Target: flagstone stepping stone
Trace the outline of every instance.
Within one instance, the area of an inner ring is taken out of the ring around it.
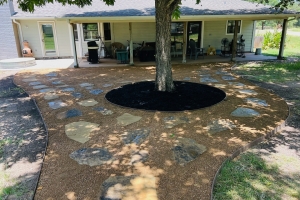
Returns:
[[[186,81],[190,81],[192,79],[190,77],[186,77],[182,80]]]
[[[237,91],[243,94],[255,95],[259,94],[253,90],[249,89],[245,89],[243,90],[239,90]]]
[[[59,119],[64,119],[73,117],[82,116],[82,112],[80,110],[76,109],[72,109],[67,111],[59,113],[58,113],[56,117]]]
[[[178,138],[178,142],[174,148],[172,149],[173,151],[173,155],[175,160],[179,165],[183,166],[188,163],[194,160],[206,151],[206,147],[204,145],[200,144],[199,144],[194,140],[190,138]]]
[[[217,82],[219,81],[209,76],[204,76],[200,78],[200,82],[203,82],[201,83],[206,82],[206,83],[209,82],[207,83],[212,82]]]
[[[218,88],[225,88],[227,86],[224,84],[215,84],[214,86]]]
[[[41,85],[42,83],[38,81],[34,81],[36,82],[31,82],[30,81],[29,86],[32,86]]]
[[[229,121],[231,120],[221,119],[217,119],[219,120],[214,120],[209,123],[207,127],[206,127],[209,133],[212,134],[224,131],[226,130],[230,130],[236,127],[233,122]]]
[[[26,78],[36,78],[36,76],[34,75],[26,75],[22,77]]]
[[[145,140],[148,136],[150,132],[150,130],[146,129],[138,129],[136,130],[131,131],[127,131],[123,134],[122,135],[122,139],[125,144],[129,144],[134,143],[138,145],[139,145],[145,141]]]
[[[93,166],[97,166],[105,164],[113,160],[113,156],[112,155],[107,149],[101,148],[83,148],[73,152],[69,155],[70,157],[71,158],[78,162],[78,164],[85,165]]]
[[[51,77],[56,77],[57,75],[57,73],[53,72],[49,72],[51,73],[46,74],[46,76]]]
[[[49,86],[43,85],[36,85],[32,87],[34,88],[32,89],[38,89],[49,88]]]
[[[51,100],[59,98],[59,96],[55,93],[46,93],[44,97],[44,99],[49,100]]]
[[[89,100],[85,100],[78,102],[79,105],[89,107],[89,106],[93,106],[97,104],[98,102],[93,99],[87,99]]]
[[[226,71],[216,71],[216,74],[221,75],[219,74],[225,75],[229,75],[231,74]]]
[[[245,84],[238,82],[228,82],[229,84],[237,87],[244,87],[245,85]]]
[[[148,158],[149,152],[145,150],[139,150],[141,151],[137,151],[133,153],[132,152],[130,164],[132,165],[136,163],[145,162]]]
[[[224,75],[226,76],[222,76],[222,79],[227,81],[230,80],[235,80],[236,78],[230,75]]]
[[[134,123],[140,120],[143,117],[136,116],[126,113],[124,113],[124,114],[118,117],[117,118],[117,124],[122,126],[126,126],[130,124]]]
[[[59,79],[56,77],[52,77],[47,79],[50,81],[57,80]]]
[[[266,102],[266,101],[261,99],[255,98],[247,98],[245,99],[246,103],[251,103],[257,105],[266,107],[269,106]]]
[[[93,86],[87,86],[89,87],[85,87],[85,89],[89,90],[93,89]]]
[[[94,86],[94,84],[88,83],[82,83],[78,85],[82,86],[80,87],[85,87]]]
[[[60,88],[70,87],[68,86],[70,85],[58,85],[55,87]]]
[[[134,175],[130,175],[132,176],[112,176],[105,180],[101,186],[100,199],[103,200],[120,200],[124,199],[149,200],[158,200],[158,198],[156,188],[157,188],[156,181],[155,177],[151,175],[140,176]]]
[[[54,92],[57,91],[53,88],[46,88],[38,91],[42,93]]]
[[[76,89],[72,87],[69,87],[61,89],[62,92],[74,92],[75,90]]]
[[[68,105],[60,100],[58,100],[56,101],[48,102],[50,108],[54,109],[63,108],[61,107],[65,107]]]
[[[53,81],[52,84],[56,85],[63,84],[65,84],[61,81]]]
[[[81,143],[84,143],[88,141],[89,140],[89,136],[92,131],[99,130],[99,124],[87,122],[85,121],[78,121],[80,122],[75,122],[65,125],[65,132],[66,134],[69,138]]]
[[[252,109],[248,108],[238,107],[240,108],[238,108],[231,113],[231,116],[240,117],[255,117],[261,115],[258,112]]]
[[[73,92],[72,95],[74,97],[77,99],[81,98],[82,96],[83,95],[79,92]]]
[[[95,89],[88,91],[92,94],[97,95],[103,93],[103,90],[99,89]]]
[[[103,115],[109,115],[113,114],[113,111],[107,109],[102,107],[98,107],[93,109],[99,112]]]
[[[113,84],[104,84],[103,87],[106,87],[104,88],[109,87],[113,86]]]
[[[190,120],[186,117],[180,117],[168,116],[170,117],[165,117],[164,120],[165,124],[165,128],[172,128],[177,125],[185,123],[188,123],[189,121]]]
[[[34,78],[25,78],[27,79],[22,79],[23,82],[31,82],[38,81],[38,79]]]

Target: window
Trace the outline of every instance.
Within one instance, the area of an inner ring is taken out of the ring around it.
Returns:
[[[173,40],[172,43],[181,42],[183,42],[183,23],[181,22],[173,22],[175,23],[171,23],[171,40]]]
[[[84,41],[93,41],[98,40],[98,24],[96,23],[84,23],[82,24],[83,28],[83,31]]]
[[[226,32],[227,30],[226,34],[234,34],[235,22],[235,20],[228,20],[227,23],[227,28]],[[238,34],[242,33],[241,32],[241,20],[238,20]]]
[[[111,36],[110,23],[105,23],[103,24],[104,28],[104,40],[105,40],[108,41],[106,40],[111,40]]]
[[[78,37],[77,24],[72,24],[74,37],[75,41],[78,41]]]

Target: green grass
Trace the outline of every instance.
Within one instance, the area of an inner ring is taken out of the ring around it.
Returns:
[[[253,153],[245,153],[240,155],[238,159],[226,162],[220,173],[217,178],[213,193],[215,200],[225,200],[223,199],[238,200],[244,199],[251,200],[261,199],[272,200],[280,200],[283,196],[287,197],[284,199],[300,199],[300,186],[299,182],[293,180],[287,177],[282,177],[278,176],[279,170],[276,165],[270,165],[265,162],[262,158]]]
[[[44,39],[45,49],[48,50],[55,50],[55,44],[53,35],[51,36],[47,36],[49,35],[44,34]]]
[[[295,32],[300,32],[300,27],[296,27],[298,28],[295,27],[293,28],[288,28],[288,30]]]

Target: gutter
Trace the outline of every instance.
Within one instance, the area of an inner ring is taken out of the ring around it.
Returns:
[[[12,19],[13,23],[17,24],[18,28],[18,33],[20,34],[18,34],[20,42],[21,50],[24,48],[23,45],[23,40],[22,29],[21,24],[14,19],[13,20]]]

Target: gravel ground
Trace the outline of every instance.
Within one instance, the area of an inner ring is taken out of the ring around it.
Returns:
[[[46,144],[47,134],[43,122],[37,109],[32,99],[13,83],[13,75],[18,71],[7,71],[1,70],[0,73],[0,150],[0,189],[6,188],[5,192],[9,194],[0,195],[0,199],[32,199],[38,180],[43,160]]]

